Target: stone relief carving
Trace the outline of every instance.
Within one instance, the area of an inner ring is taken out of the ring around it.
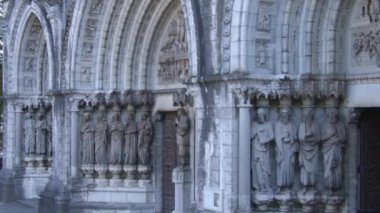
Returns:
[[[28,57],[26,58],[25,59],[24,68],[25,72],[32,72],[34,68],[34,58]]]
[[[178,153],[178,163],[179,167],[184,167],[188,165],[189,145],[189,137],[190,121],[188,116],[184,108],[180,108],[178,111],[178,115],[175,122],[176,126],[176,137],[178,150],[177,155]]]
[[[108,125],[103,111],[99,112],[99,113],[97,117],[97,121],[95,127],[95,163],[101,165],[105,165],[108,163],[107,156],[107,141]]]
[[[259,108],[257,111],[257,121],[254,121],[252,125],[251,138],[253,158],[254,160],[254,165],[252,165],[257,175],[257,186],[253,185],[258,191],[263,192],[270,192],[271,190],[269,182],[271,174],[270,161],[270,154],[271,142],[275,140],[274,133],[272,123],[268,119],[268,113],[267,109],[263,108]]]
[[[98,14],[101,13],[104,3],[104,1],[102,0],[94,0],[91,5],[90,8],[90,13],[94,14]]]
[[[92,57],[93,51],[93,44],[91,43],[83,43],[83,47],[82,54],[83,57],[88,58]]]
[[[175,19],[171,22],[168,30],[164,44],[161,47],[161,51],[160,55],[159,60],[160,67],[157,74],[158,78],[159,84],[175,83],[179,83],[188,78],[189,72],[189,61],[187,55],[188,48],[186,34],[185,20],[182,11],[179,11]]]
[[[116,105],[115,107],[114,105],[112,119],[110,126],[111,143],[110,156],[110,164],[117,165],[121,165],[122,163],[122,156],[123,158],[122,147],[123,143],[124,131],[123,125],[120,119],[120,109],[118,105]]]
[[[40,34],[41,30],[41,25],[36,25],[32,25],[30,30],[30,34],[32,35],[36,35]],[[37,23],[39,24],[39,22]]]
[[[257,24],[257,28],[258,30],[269,31],[271,28],[272,16],[271,12],[270,14],[271,9],[270,5],[266,4],[260,4],[259,6],[258,13]]]
[[[300,181],[304,188],[305,194],[309,190],[315,190],[315,187],[317,179],[317,175],[319,166],[318,160],[320,138],[321,138],[319,125],[314,119],[314,108],[304,108],[303,111],[304,118],[303,122],[299,126],[298,136],[300,147],[299,154],[300,176]]]
[[[37,41],[33,40],[29,40],[26,45],[26,51],[29,52],[33,53],[36,49],[37,45]]]
[[[256,49],[257,47],[256,54],[256,66],[262,68],[267,68],[269,65],[267,49],[267,45],[265,41],[259,41],[261,42],[257,42]]]
[[[345,126],[339,119],[338,114],[338,110],[335,108],[329,108],[326,110],[327,116],[327,122],[322,128],[322,147],[324,170],[325,188],[331,192],[336,191],[340,189],[342,185],[342,171],[343,149],[346,139],[346,133]]]
[[[91,79],[92,71],[92,67],[88,66],[84,66],[86,67],[82,67],[80,75],[81,75],[80,78],[82,83],[90,83]]]
[[[293,186],[294,180],[296,157],[295,153],[298,151],[297,136],[297,132],[295,127],[291,120],[291,113],[289,108],[284,107],[280,109],[279,115],[280,119],[275,124],[275,138],[277,150],[276,149],[277,172],[277,185],[281,191],[287,191],[291,190]]]
[[[136,165],[137,163],[137,156],[138,136],[138,130],[137,125],[134,119],[135,111],[134,113],[134,108],[132,105],[128,105],[127,111],[128,115],[128,120],[126,124],[125,131],[125,143],[124,164],[129,165]]]
[[[85,35],[83,36],[88,37],[92,38],[95,37],[96,31],[96,29],[98,21],[94,19],[88,19],[87,22],[85,30]]]
[[[92,113],[88,112],[84,112],[84,122],[81,129],[82,141],[82,165],[90,165],[94,164],[95,157],[94,154],[95,150],[94,139],[95,128],[92,122]]]
[[[352,38],[353,36],[353,44],[352,46],[353,54],[355,65],[375,65],[379,67],[380,67],[380,30],[371,30],[365,29],[367,30],[360,31],[353,33]]]
[[[142,165],[148,165],[150,158],[150,147],[153,135],[153,126],[148,113],[144,112],[141,117],[141,122],[139,127],[138,144],[138,150],[139,164]]]

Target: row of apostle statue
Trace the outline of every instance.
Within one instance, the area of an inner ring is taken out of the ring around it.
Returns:
[[[320,152],[323,158],[324,188],[330,193],[335,192],[340,190],[342,185],[342,173],[343,149],[346,139],[346,133],[345,126],[339,119],[338,110],[335,108],[327,108],[326,112],[327,122],[321,127],[314,117],[314,108],[303,108],[303,121],[297,126],[291,121],[291,112],[290,108],[284,107],[279,110],[279,118],[274,125],[268,119],[268,108],[257,108],[257,119],[252,123],[251,137],[253,160],[253,169],[257,176],[257,183],[253,183],[253,187],[259,192],[266,193],[272,191],[270,184],[270,177],[272,176],[270,152],[273,143],[275,144],[276,178],[277,188],[280,193],[292,191],[296,173],[297,165],[299,166],[300,182],[305,193],[308,191],[315,191],[318,177],[318,172],[320,171],[319,158]]]

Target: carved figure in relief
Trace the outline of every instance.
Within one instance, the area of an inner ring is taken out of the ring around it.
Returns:
[[[48,131],[48,127],[45,115],[45,112],[42,108],[38,113],[37,117],[38,119],[36,123],[36,154],[39,155],[45,155],[46,153],[47,144],[48,140],[47,141]]]
[[[270,188],[269,181],[271,173],[270,162],[270,152],[271,142],[274,141],[274,133],[272,123],[267,119],[268,115],[267,109],[263,108],[259,108],[257,111],[257,121],[253,122],[252,127],[251,136],[252,150],[254,162],[254,167],[257,177],[258,191],[263,192],[267,192],[271,190]]]
[[[136,122],[134,120],[134,111],[133,107],[129,106],[128,107],[128,119],[126,124],[125,133],[125,153],[124,164],[129,165],[136,165],[137,163],[137,156],[138,130]]]
[[[95,163],[100,165],[104,165],[108,163],[107,160],[107,135],[108,127],[107,122],[105,118],[104,112],[100,112],[98,116],[97,121],[95,128]]]
[[[25,115],[24,126],[23,124],[24,134],[24,138],[25,142],[24,146],[25,150],[24,150],[26,155],[34,154],[36,145],[35,125],[33,116],[32,112],[27,112]]]
[[[321,137],[320,133],[320,129],[318,123],[314,119],[314,112],[312,108],[303,108],[304,121],[300,125],[298,133],[298,137],[300,145],[299,155],[300,175],[300,181],[304,188],[304,193],[309,189],[313,190],[316,184],[316,177],[318,170],[318,161],[319,145]]]
[[[26,58],[25,61],[25,71],[33,71],[34,63],[34,58]]]
[[[114,165],[118,165],[122,163],[122,145],[124,134],[124,129],[120,119],[120,113],[119,111],[115,111],[112,117],[112,120],[110,125],[111,143],[111,156],[110,163]]]
[[[346,140],[346,134],[345,127],[343,123],[339,121],[338,114],[338,110],[335,108],[328,108],[327,111],[327,118],[328,122],[323,126],[322,131],[322,149],[324,168],[324,173],[325,187],[330,191],[335,191],[340,189],[342,185],[342,170],[343,150],[344,144]]]
[[[256,61],[257,61],[257,65],[260,67],[266,67],[267,64],[266,51],[265,43],[261,43],[259,47],[258,54]]]
[[[257,25],[259,29],[269,30],[270,28],[271,18],[271,14],[269,14],[268,10],[265,9],[261,7],[259,10],[259,16]]]
[[[138,146],[138,150],[139,164],[144,165],[148,165],[150,158],[150,147],[152,139],[153,133],[153,126],[150,120],[149,116],[147,112],[144,112],[141,117],[141,123],[139,127]]]
[[[101,12],[103,5],[104,1],[102,0],[94,0],[90,7],[91,14],[92,13],[97,14]]]
[[[297,131],[290,118],[291,113],[289,108],[282,108],[280,111],[280,119],[275,124],[275,139],[277,148],[276,152],[277,170],[277,185],[281,191],[285,190],[289,190],[292,188],[294,181],[294,177],[296,158],[296,153],[298,150],[298,145],[296,139],[297,135]]]
[[[91,113],[87,112],[84,115],[84,122],[81,129],[82,143],[82,165],[90,165],[94,164],[95,147],[94,144],[94,136],[95,128],[92,122],[91,115]]]
[[[188,161],[189,147],[189,137],[190,121],[188,116],[186,112],[183,108],[178,109],[178,114],[175,122],[176,126],[176,139],[178,150],[178,163],[179,167],[183,167],[188,165]]]

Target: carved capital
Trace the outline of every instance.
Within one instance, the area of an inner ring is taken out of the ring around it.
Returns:
[[[355,124],[357,124],[359,122],[361,115],[361,114],[360,110],[353,108],[352,107],[349,111],[349,116],[348,123]]]
[[[239,107],[245,106],[247,107],[251,106],[250,99],[252,92],[252,90],[245,88],[235,88],[231,90],[235,96],[238,108]]]
[[[136,95],[136,99],[137,105],[141,106],[143,111],[151,111],[151,107],[153,106],[154,102],[154,96],[152,92],[150,91],[139,91]]]
[[[173,106],[176,106],[183,107],[187,105],[193,106],[193,100],[192,95],[185,90],[181,90],[174,94],[173,95]]]
[[[323,82],[323,86],[322,90],[323,92],[322,96],[326,99],[326,104],[329,106],[334,107],[338,105],[339,99],[343,98],[345,95],[345,83],[342,81],[332,80],[328,80]]]

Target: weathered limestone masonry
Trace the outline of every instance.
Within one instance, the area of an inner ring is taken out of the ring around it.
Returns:
[[[380,209],[377,203],[378,159],[375,153],[379,136],[366,122],[376,125],[377,117],[371,118],[370,111],[380,116],[380,95],[380,2],[372,0],[102,0],[11,0],[3,3],[5,12],[0,29],[4,39],[4,169],[0,171],[0,200],[10,202],[22,199],[39,198],[39,212],[121,212],[355,212],[359,210]]]

